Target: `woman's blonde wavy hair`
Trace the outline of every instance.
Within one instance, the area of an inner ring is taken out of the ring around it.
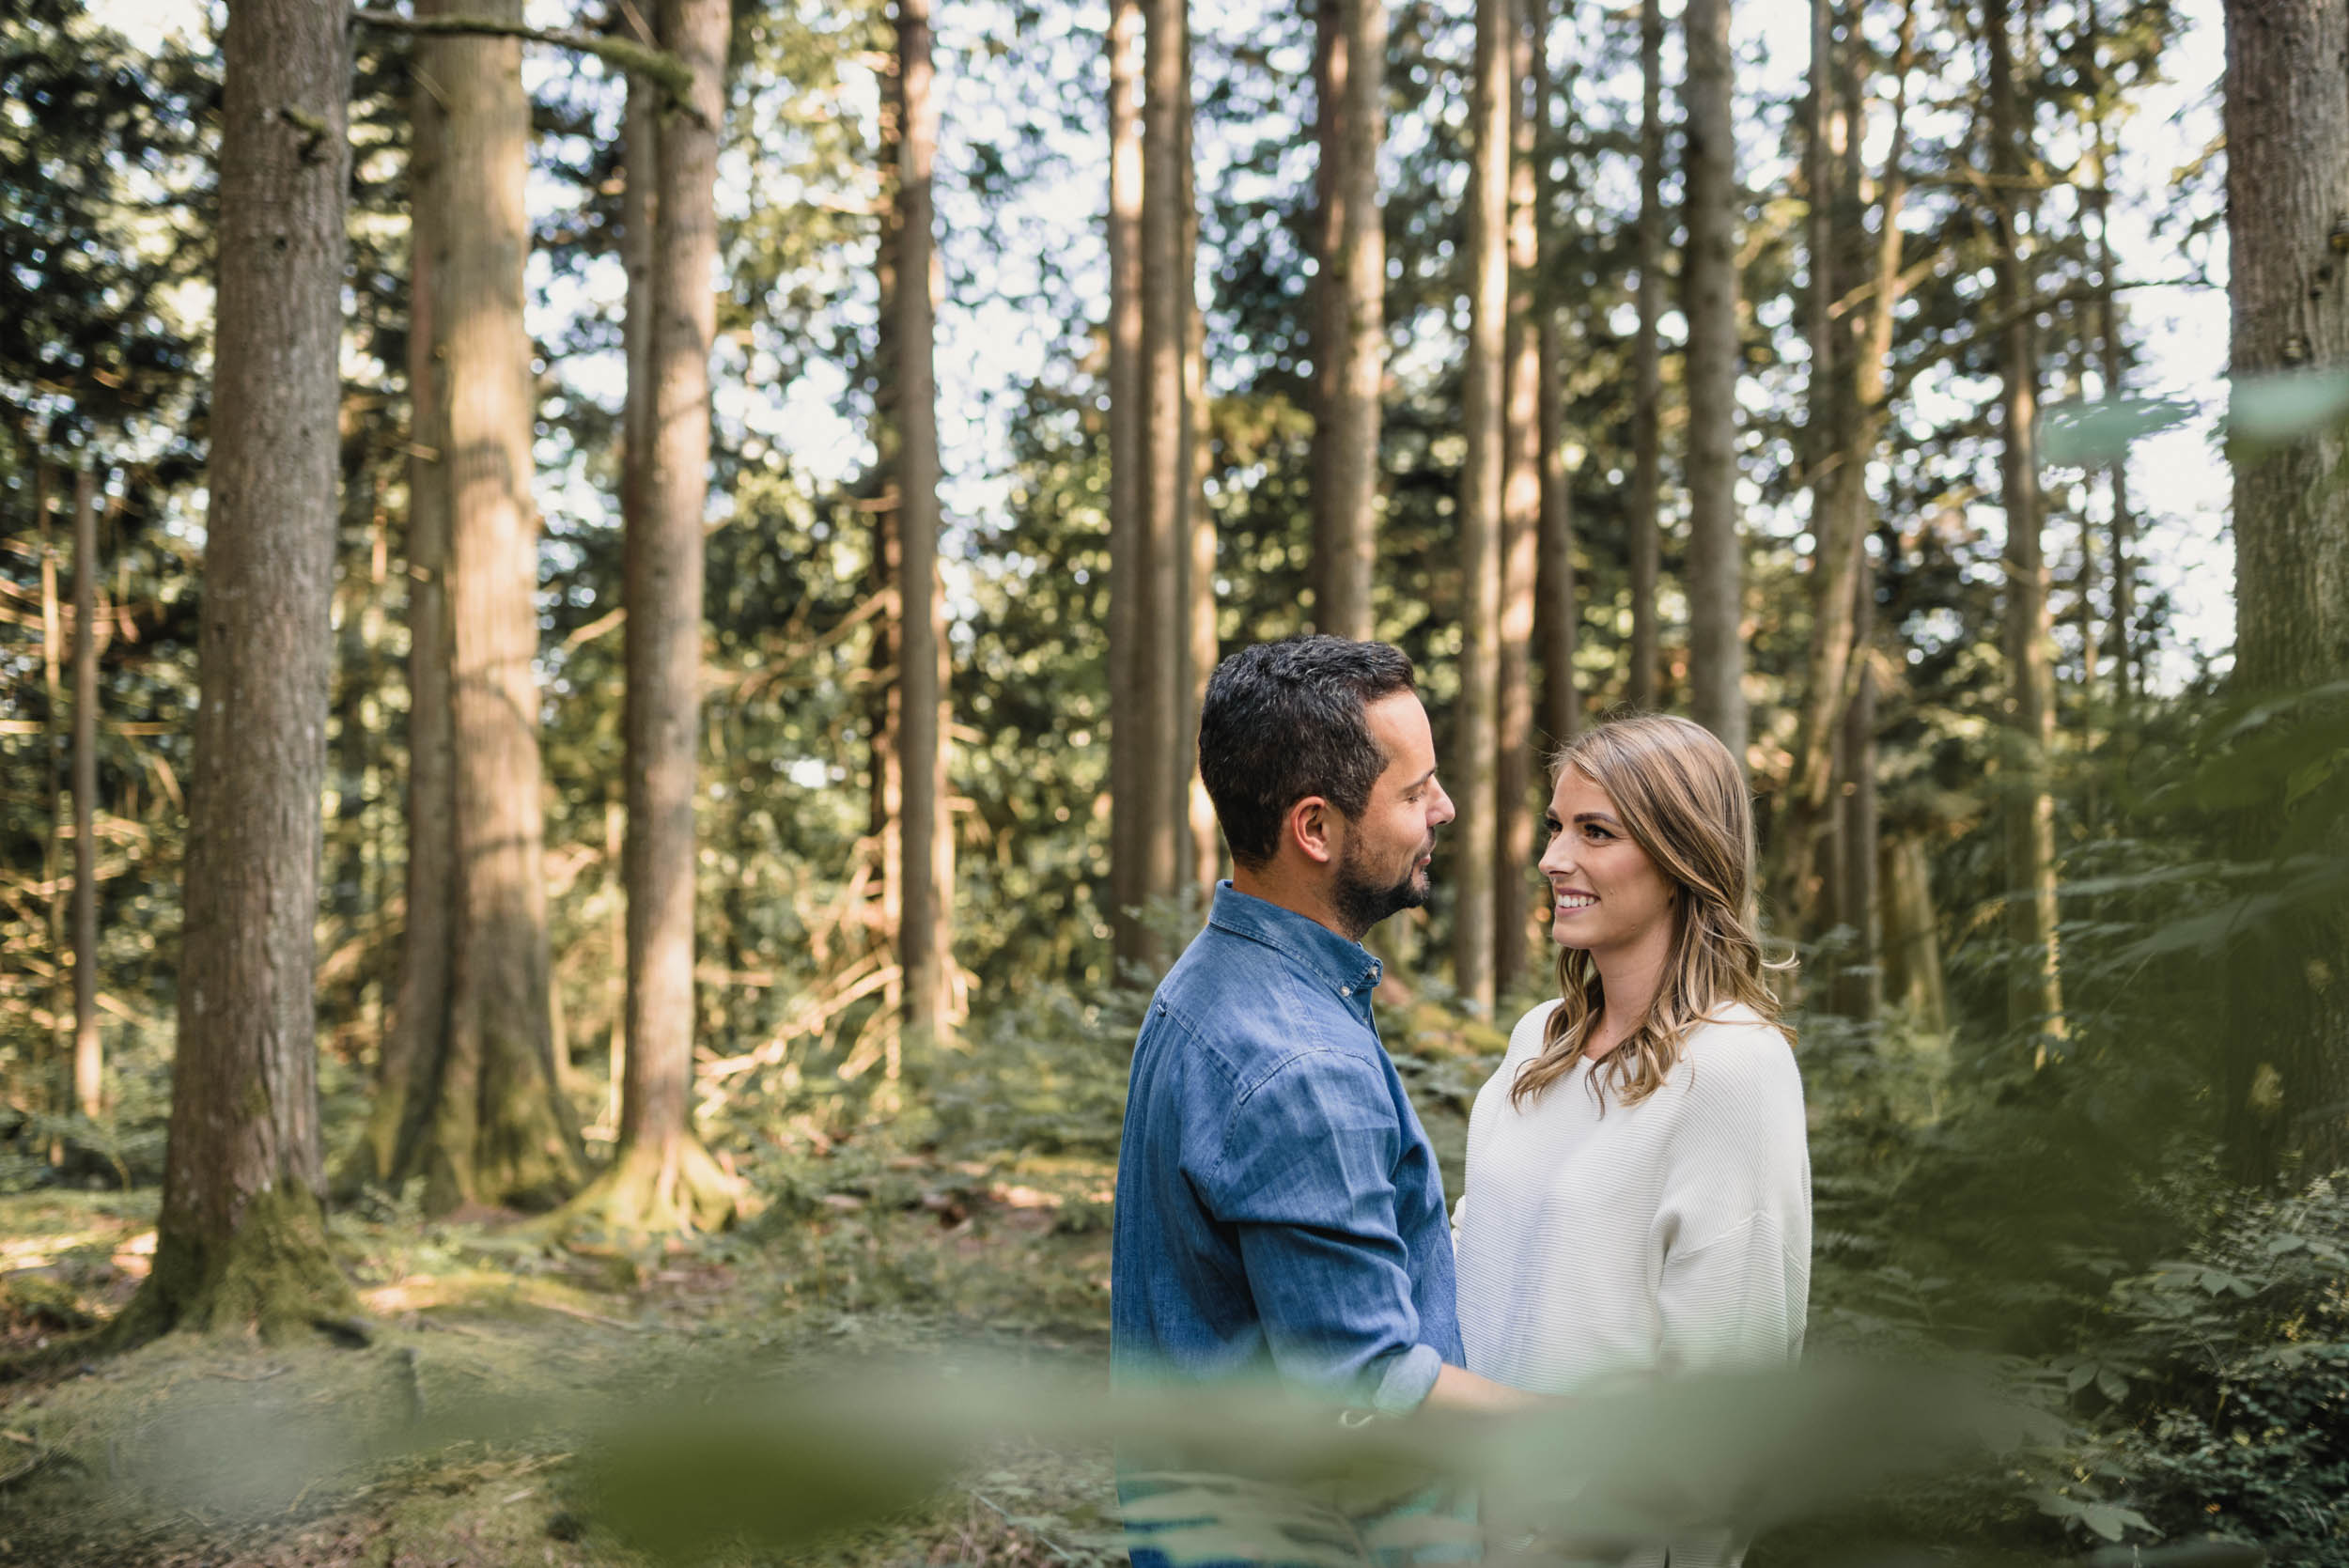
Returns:
[[[1688,1032],[1729,1004],[1744,1003],[1792,1041],[1767,974],[1793,969],[1793,958],[1773,960],[1764,953],[1754,892],[1756,850],[1751,809],[1741,772],[1722,743],[1703,727],[1676,716],[1639,715],[1606,721],[1569,742],[1550,761],[1552,785],[1567,767],[1579,769],[1607,793],[1624,828],[1672,886],[1673,941],[1661,984],[1648,1009],[1591,1078],[1603,1108],[1609,1088],[1627,1106],[1655,1094],[1682,1058]],[[1563,1003],[1548,1018],[1542,1051],[1522,1068],[1511,1090],[1512,1104],[1523,1106],[1572,1070],[1604,1008],[1600,971],[1588,951],[1562,947],[1556,967]]]

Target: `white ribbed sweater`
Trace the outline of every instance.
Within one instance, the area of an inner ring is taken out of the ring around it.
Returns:
[[[1732,1006],[1688,1037],[1684,1058],[1654,1095],[1627,1107],[1611,1092],[1602,1115],[1586,1060],[1521,1109],[1508,1099],[1517,1073],[1539,1052],[1552,1001],[1519,1019],[1501,1067],[1479,1094],[1470,1125],[1464,1192],[1454,1212],[1460,1324],[1469,1370],[1518,1388],[1551,1393],[1588,1391],[1627,1376],[1787,1363],[1800,1354],[1805,1321],[1811,1245],[1810,1178],[1801,1080],[1787,1039],[1749,1009]],[[1671,1544],[1672,1568],[1736,1561],[1739,1551],[1719,1540]],[[1663,1562],[1662,1548],[1633,1561]]]

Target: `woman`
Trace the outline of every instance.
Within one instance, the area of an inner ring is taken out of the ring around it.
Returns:
[[[1679,718],[1643,716],[1610,722],[1584,734],[1558,755],[1540,867],[1550,886],[1561,994],[1517,1022],[1502,1064],[1477,1097],[1470,1127],[1465,1191],[1455,1214],[1460,1325],[1470,1370],[1543,1394],[1591,1392],[1632,1376],[1787,1363],[1802,1345],[1811,1241],[1809,1172],[1800,1080],[1755,928],[1753,824],[1742,776],[1727,751],[1703,728]],[[1672,1543],[1672,1568],[1736,1560],[1729,1541]]]

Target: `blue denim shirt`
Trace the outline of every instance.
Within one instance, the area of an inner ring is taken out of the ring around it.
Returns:
[[[1303,916],[1241,893],[1221,883],[1209,922],[1159,986],[1136,1044],[1121,1148],[1114,1216],[1112,1296],[1113,1376],[1207,1380],[1268,1372],[1352,1405],[1400,1413],[1423,1402],[1443,1363],[1462,1364],[1449,1224],[1436,1157],[1377,1035],[1370,1005],[1381,967],[1363,948]]]

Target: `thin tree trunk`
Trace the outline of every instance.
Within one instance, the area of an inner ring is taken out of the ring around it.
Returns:
[[[701,725],[699,695],[710,404],[708,360],[715,325],[717,126],[723,122],[728,0],[661,0],[657,29],[662,47],[694,71],[690,114],[671,116],[660,126],[651,169],[659,194],[651,285],[650,432],[642,516],[629,518],[624,552],[627,679],[625,781],[629,818],[622,860],[628,897],[628,980],[619,1135],[613,1164],[566,1212],[628,1234],[717,1227],[734,1213],[733,1185],[694,1138],[692,1124],[696,864],[694,813]]]
[[[438,96],[438,54],[454,45],[419,42],[412,55],[408,181],[411,214],[408,358],[410,410],[407,474],[406,595],[409,637],[404,924],[395,999],[379,1055],[376,1090],[364,1133],[337,1173],[340,1188],[389,1183],[413,1167],[414,1147],[448,1029],[458,917],[451,638],[447,591],[450,531],[447,402],[439,311],[450,210],[446,191],[447,112]]]
[[[1805,292],[1811,354],[1805,454],[1811,472],[1812,558],[1807,584],[1812,624],[1780,848],[1787,894],[1804,927],[1819,930],[1823,912],[1840,907],[1834,879],[1813,877],[1823,847],[1839,866],[1844,857],[1818,840],[1838,830],[1831,791],[1836,770],[1836,741],[1851,694],[1849,676],[1856,639],[1854,612],[1865,519],[1864,458],[1856,463],[1859,411],[1853,385],[1859,349],[1832,319],[1833,305],[1857,280],[1837,265],[1859,213],[1843,208],[1844,168],[1858,154],[1849,127],[1839,142],[1832,3],[1811,0],[1812,55],[1806,109],[1807,278]]]
[[[624,570],[627,540],[654,529],[656,286],[661,200],[659,185],[661,99],[646,83],[630,77],[623,124],[623,183],[620,251],[627,278],[623,340],[627,380],[623,410],[621,493]],[[623,1120],[630,1037],[629,914],[634,898],[629,883],[627,831],[631,768],[624,768],[616,797],[606,801],[606,869],[615,888],[610,935],[611,1026],[608,1045],[606,1117],[616,1138]],[[645,34],[634,40],[652,47],[650,28],[657,18],[632,18]],[[623,582],[623,613],[635,608]],[[628,697],[624,667],[622,699],[625,726]]]
[[[1924,846],[1911,837],[1886,841],[1880,847],[1883,885],[1883,947],[1887,1001],[1922,1034],[1939,1035],[1948,1031],[1948,1011],[1937,920],[1932,902],[1929,867]]]
[[[2228,0],[2224,132],[2236,155],[2228,165],[2232,369],[2238,381],[2300,371],[2339,372],[2349,361],[2349,299],[2334,251],[2349,151],[2349,8],[2315,0]],[[2349,1158],[2349,917],[2336,899],[2331,907],[2258,924],[2229,954],[2232,998],[2223,1123],[2231,1169],[2242,1179],[2267,1181],[2297,1166],[2303,1176],[2337,1169]],[[2349,434],[2329,424],[2279,449],[2236,460],[2233,499],[2238,634],[2233,686],[2243,699],[2286,696],[2349,678]],[[2337,809],[2338,785],[2295,801],[2285,780],[2238,817],[2233,850],[2246,862],[2272,862],[2296,851],[2339,861],[2349,852],[2349,831]],[[2338,699],[2279,716],[2312,748],[2337,746],[2345,706]]]
[[[465,36],[433,48],[425,66],[447,101],[444,241],[438,322],[447,394],[456,828],[460,887],[449,1021],[429,1125],[419,1151],[429,1209],[442,1212],[466,1201],[542,1209],[560,1201],[576,1187],[583,1164],[575,1128],[558,1095],[548,1002],[551,969],[542,857],[541,776],[537,731],[537,524],[533,497],[531,342],[523,323],[528,109],[521,79],[518,39]],[[474,8],[496,23],[520,23],[520,0],[474,0]]]
[[[1563,394],[1558,314],[1552,289],[1537,286],[1533,298],[1537,317],[1539,501],[1534,634],[1542,674],[1540,715],[1534,744],[1537,766],[1543,752],[1570,740],[1580,727],[1580,700],[1574,669],[1579,613],[1575,570],[1571,491],[1563,457]],[[1550,14],[1546,0],[1530,0],[1532,37],[1531,90],[1535,126],[1547,129],[1552,96],[1547,48]],[[1535,168],[1537,256],[1548,254],[1557,194],[1547,158],[1538,155],[1537,132]]]
[[[1337,271],[1345,228],[1346,166],[1351,152],[1344,90],[1349,46],[1344,33],[1343,0],[1312,0],[1315,168],[1308,241],[1315,268],[1306,292],[1306,337],[1312,364],[1304,393],[1313,431],[1308,453],[1309,590],[1313,597],[1313,626],[1317,631],[1335,632],[1332,599],[1336,529],[1333,432],[1344,304]]]
[[[1143,190],[1141,215],[1143,448],[1141,582],[1135,671],[1137,736],[1133,898],[1142,905],[1173,897],[1176,890],[1186,810],[1174,757],[1180,744],[1188,608],[1182,594],[1190,544],[1190,442],[1185,376],[1190,279],[1183,272],[1187,138],[1181,124],[1189,68],[1188,0],[1145,0]],[[1147,962],[1158,957],[1158,941],[1142,923],[1128,919],[1121,927],[1120,956]]]
[[[2046,776],[2053,737],[2053,660],[2035,434],[2038,390],[2037,337],[2028,305],[2035,287],[2021,249],[2018,192],[2030,165],[2028,133],[2015,79],[2013,40],[2006,0],[1985,0],[1983,17],[1989,48],[1988,92],[1993,169],[2001,178],[1996,185],[1996,296],[2001,318],[2001,488],[2006,515],[2004,644],[2008,666],[2008,765],[2004,813],[2009,940],[2015,951],[2008,984],[2009,1025],[2037,1037],[2033,1062],[2042,1063],[2065,1033],[2058,949],[2053,800]]]
[[[46,813],[42,877],[48,951],[56,955],[65,952],[71,922],[62,871],[67,833],[66,787],[68,736],[62,683],[64,629],[50,491],[52,472],[46,460],[36,458],[35,505],[40,540],[41,617],[46,775],[43,797]],[[67,1012],[66,977],[60,965],[53,974],[48,1000],[54,1048],[69,1062],[72,1047],[64,1040],[62,1021]],[[48,1154],[51,1165],[61,1164],[65,1154],[62,1140],[53,1139]]]
[[[1186,289],[1184,382],[1188,413],[1186,471],[1190,477],[1190,522],[1184,567],[1184,710],[1173,755],[1177,768],[1176,795],[1188,811],[1182,856],[1186,881],[1195,888],[1202,914],[1210,908],[1221,871],[1221,836],[1212,802],[1197,767],[1196,737],[1206,686],[1221,654],[1215,581],[1218,549],[1217,520],[1206,501],[1206,483],[1211,468],[1210,409],[1206,383],[1205,322],[1196,300],[1199,216],[1193,151],[1194,110],[1187,73],[1181,120],[1184,132],[1184,258],[1181,276],[1193,282]]]
[[[1466,215],[1470,310],[1462,401],[1466,445],[1459,511],[1459,547],[1463,564],[1462,630],[1455,771],[1458,817],[1453,957],[1456,994],[1469,1012],[1488,1017],[1495,1002],[1495,858],[1498,836],[1498,779],[1507,324],[1509,302],[1507,235],[1511,136],[1511,41],[1515,26],[1511,0],[1478,0],[1470,113],[1470,165]]]
[[[940,466],[934,366],[934,216],[931,182],[938,120],[933,92],[928,0],[897,0],[900,127],[898,179],[899,247],[895,297],[899,434],[900,602],[903,607],[901,748],[905,800],[902,818],[905,881],[900,938],[908,1032],[918,1041],[936,1042],[950,1029],[953,849],[948,812],[947,653],[938,568]]]
[[[869,737],[868,836],[875,848],[879,886],[871,933],[885,953],[880,1014],[872,1025],[894,1042],[902,1032],[905,1001],[901,944],[905,879],[903,815],[905,790],[902,740],[904,599],[899,450],[902,381],[896,370],[901,316],[895,302],[900,283],[903,210],[894,193],[902,166],[903,102],[894,80],[898,65],[893,53],[882,67],[892,78],[879,104],[877,168],[888,199],[879,213],[875,265],[879,308],[871,366],[874,462],[866,476],[871,523],[866,591],[876,605],[866,661],[870,680],[866,699]]]
[[[1374,634],[1372,608],[1385,355],[1384,300],[1386,263],[1377,159],[1384,137],[1384,70],[1388,26],[1383,0],[1324,0],[1316,14],[1328,38],[1321,146],[1331,206],[1324,229],[1327,245],[1315,287],[1325,306],[1316,314],[1316,387],[1326,389],[1316,408],[1315,522],[1317,626],[1336,635],[1365,640]]]
[[[1875,739],[1876,713],[1875,676],[1869,651],[1874,632],[1875,583],[1863,551],[1853,587],[1856,601],[1854,670],[1849,699],[1841,717],[1843,779],[1838,793],[1838,923],[1853,932],[1836,976],[1834,1009],[1843,1017],[1864,1022],[1875,1020],[1882,1010],[1881,923],[1877,879],[1879,839]]]
[[[1686,237],[1682,286],[1688,334],[1688,354],[1689,539],[1687,577],[1690,619],[1689,665],[1691,716],[1718,735],[1743,768],[1749,721],[1743,693],[1742,551],[1735,494],[1738,368],[1736,226],[1737,208],[1728,0],[1688,0],[1684,12],[1686,45]]]
[[[98,701],[96,624],[98,474],[86,464],[76,473],[73,639],[74,696],[72,784],[74,816],[74,882],[72,918],[74,1020],[73,1103],[82,1115],[95,1120],[101,1113],[103,1060],[96,1003],[98,951],[94,817],[97,787]]]
[[[1633,478],[1628,518],[1632,631],[1626,695],[1632,707],[1644,712],[1657,706],[1659,649],[1657,602],[1660,571],[1660,318],[1663,305],[1662,268],[1667,223],[1660,192],[1666,153],[1661,106],[1663,25],[1660,0],[1642,0],[1641,14],[1642,103],[1641,140],[1641,204],[1636,250],[1638,327],[1634,344]]]
[[[218,224],[219,267],[199,672],[183,893],[185,918],[165,1173],[153,1269],[116,1328],[123,1342],[179,1327],[283,1335],[351,1302],[323,1235],[313,980],[331,639],[340,310],[349,160],[350,57],[345,13],[302,0],[239,0],[227,12]]]
[[[2119,148],[2102,95],[2108,89],[2102,60],[2103,35],[2092,0],[2086,11],[2085,29],[2097,54],[2093,86],[2097,95],[2092,148],[2094,175],[2092,198],[2095,220],[2094,264],[2096,270],[2095,327],[2106,399],[2123,396],[2126,381],[2126,348],[2120,326],[2121,313],[2115,287],[2116,270],[2109,234],[2110,171]],[[2133,518],[2128,488],[2126,447],[2112,459],[2107,474],[2111,511],[2110,611],[2107,629],[2111,662],[2116,725],[2126,728],[2136,697],[2132,629],[2134,611],[2132,551]]]
[[[1107,49],[1109,68],[1110,190],[1106,228],[1111,271],[1108,334],[1110,565],[1107,676],[1111,814],[1109,910],[1121,955],[1132,951],[1127,910],[1138,904],[1139,765],[1147,751],[1140,716],[1140,615],[1146,574],[1143,503],[1143,416],[1145,401],[1142,366],[1142,208],[1143,157],[1141,134],[1142,13],[1138,0],[1112,0]]]
[[[1545,105],[1533,91],[1541,34],[1532,5],[1520,1],[1510,50],[1511,156],[1508,249],[1510,288],[1505,402],[1496,795],[1494,974],[1496,992],[1504,992],[1523,974],[1529,950],[1527,886],[1534,855],[1532,793],[1535,744],[1532,662],[1543,493],[1542,338],[1538,284],[1540,218],[1535,147]]]

